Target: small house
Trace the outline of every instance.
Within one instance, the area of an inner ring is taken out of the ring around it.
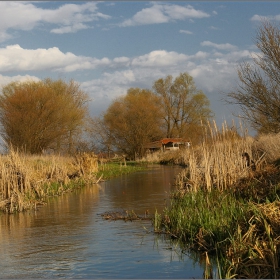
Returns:
[[[190,146],[190,142],[182,138],[164,138],[158,141],[151,142],[146,145],[146,149],[151,152],[160,151],[158,150],[164,151],[171,150],[175,150],[179,149],[183,147],[188,147]]]

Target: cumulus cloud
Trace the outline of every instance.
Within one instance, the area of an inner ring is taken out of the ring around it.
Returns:
[[[0,48],[0,71],[4,72],[17,71],[47,71],[72,72],[80,70],[84,70],[102,68],[114,69],[132,67],[148,67],[152,68],[177,66],[185,63],[193,56],[190,56],[172,51],[170,52],[163,50],[156,50],[146,54],[136,57],[129,58],[127,57],[117,57],[111,60],[106,57],[99,59],[94,57],[78,56],[70,52],[63,53],[59,48],[55,47],[47,49],[37,48],[39,49],[25,49],[17,44],[15,45],[10,45],[4,48]],[[205,57],[207,53],[199,52],[192,57],[197,58]]]
[[[105,57],[101,58],[78,56],[69,52],[64,53],[56,47],[45,49],[24,49],[18,45],[12,45],[5,48],[0,48],[0,72],[6,72],[49,71],[72,72],[80,70],[93,69],[101,70],[103,74],[102,78],[95,80],[95,86],[102,85],[108,87],[110,84],[113,89],[117,85],[121,87],[127,88],[138,83],[147,84],[160,77],[167,75],[186,71],[191,73],[195,78],[200,79],[200,83],[209,91],[213,90],[215,84],[218,88],[222,81],[218,77],[228,76],[227,80],[231,80],[231,75],[235,72],[236,66],[240,61],[247,59],[251,59],[256,53],[245,50],[237,50],[226,45],[229,51],[225,53],[217,52],[207,52],[199,51],[192,55],[188,55],[172,51],[160,50],[155,50],[145,54],[135,57],[117,57],[111,60]],[[207,44],[211,46],[215,43]]]
[[[221,50],[233,50],[237,49],[237,47],[233,45],[228,43],[222,44],[217,44],[210,41],[203,41],[200,45],[202,46],[211,47]]]
[[[111,61],[107,58],[98,59],[89,57],[81,56],[77,56],[70,52],[64,53],[59,50],[59,48],[55,47],[47,49],[24,49],[18,45],[11,45],[4,48],[0,48],[0,71],[4,72],[11,71],[39,71],[48,70],[69,72],[78,71],[76,70],[94,69],[97,67],[109,65]]]
[[[254,54],[248,50],[238,50],[234,48],[228,48],[228,52],[210,52],[198,51],[192,55],[188,55],[172,51],[160,50],[155,50],[145,54],[135,57],[116,57],[112,59],[78,56],[72,53],[64,53],[56,47],[45,49],[24,49],[18,45],[13,45],[0,49],[0,72],[11,71],[17,72],[24,71],[52,71],[73,72],[78,70],[89,69],[95,69],[102,72],[100,76],[81,82],[82,87],[90,96],[94,104],[92,105],[97,115],[103,111],[113,99],[121,95],[125,94],[130,87],[151,88],[153,84],[157,79],[166,77],[168,75],[178,76],[181,72],[188,72],[195,80],[197,87],[205,92],[210,100],[217,102],[217,93],[229,90],[235,83],[237,78],[236,71],[236,67],[240,61],[251,59]],[[28,79],[36,79],[36,77],[26,75],[9,77],[0,75],[0,84],[6,84],[13,80]]]
[[[4,86],[12,82],[17,81],[21,82],[33,80],[31,81],[39,81],[40,79],[38,77],[29,75],[21,75],[9,76],[5,76],[0,74],[0,87]]]
[[[191,5],[185,6],[170,4],[160,4],[154,3],[151,7],[143,9],[135,14],[131,19],[128,19],[121,23],[120,26],[129,26],[142,25],[153,24],[166,23],[171,21],[191,19],[198,18],[202,18],[209,17],[210,15],[200,10],[195,10]]]
[[[153,67],[166,66],[175,65],[183,63],[188,59],[188,56],[184,54],[180,54],[176,52],[168,52],[164,50],[156,50],[144,55],[138,57],[133,59],[131,63],[132,66],[145,67],[150,66],[148,67]]]
[[[174,52],[168,52],[164,50],[157,50],[137,57],[131,58],[129,63],[116,70],[110,72],[106,71],[97,79],[90,80],[81,84],[84,90],[88,92],[93,100],[92,109],[95,115],[97,115],[106,110],[109,103],[117,97],[125,94],[130,87],[134,87],[147,88],[151,89],[154,82],[160,78],[164,78],[168,75],[175,77],[184,72],[188,72],[194,79],[198,89],[203,90],[211,102],[217,106],[212,110],[218,110],[218,114],[223,114],[228,117],[229,109],[222,111],[220,97],[220,93],[229,91],[235,85],[238,78],[237,76],[236,69],[239,61],[247,59],[251,59],[251,54],[248,50],[232,51],[225,53],[210,53],[199,51],[192,55],[187,55]],[[128,58],[123,58],[126,63]]]
[[[138,77],[135,77],[135,71],[129,70],[115,71],[112,73],[108,72],[104,72],[100,78],[88,81],[81,83],[82,89],[86,91],[94,102],[98,103],[99,109],[98,107],[94,108],[99,112],[103,111],[108,105],[113,99],[125,94],[129,88],[133,86],[135,82]],[[102,103],[105,106],[101,106]],[[103,102],[105,100],[108,102]]]
[[[105,72],[100,78],[82,83],[85,88],[91,92],[95,100],[106,97],[112,99],[122,94],[125,94],[128,88],[132,87],[151,88],[154,81],[160,78],[164,78],[168,75],[176,76],[183,72],[187,72],[194,77],[197,87],[201,89],[209,94],[213,94],[230,89],[233,85],[237,78],[236,71],[236,66],[240,60],[250,59],[251,54],[248,50],[234,51],[224,54],[220,53],[218,57],[210,53],[199,51],[195,54],[190,56],[173,52],[160,50],[153,51],[144,55],[130,59],[129,66],[110,72]]]
[[[90,22],[91,23],[100,19],[109,19],[110,16],[98,12],[97,2],[88,2],[81,4],[65,4],[55,9],[45,9],[37,7],[30,2],[8,1],[0,1],[0,43],[10,38],[12,36],[7,31],[14,30],[23,30],[25,31],[30,30],[43,23],[44,24],[56,25],[57,27],[51,29],[51,32],[59,34],[66,33],[73,33],[82,29],[91,28]]]
[[[197,53],[191,56],[191,58],[198,59],[203,59],[207,57],[208,55],[209,57],[209,54],[205,52],[199,51]]]

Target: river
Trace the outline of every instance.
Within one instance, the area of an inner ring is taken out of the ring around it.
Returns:
[[[157,209],[159,213],[164,209],[175,177],[180,171],[180,167],[160,166],[155,166],[147,171],[142,171],[112,179],[97,185],[88,186],[60,196],[49,198],[47,204],[34,211],[9,215],[4,214],[0,215],[0,278],[74,278],[131,279],[202,278],[203,268],[189,256],[181,253],[179,247],[162,236],[154,234],[151,222],[146,220],[127,222],[122,220],[112,221],[103,219],[101,214],[110,211],[132,210],[138,214],[144,214],[147,209],[152,214]]]

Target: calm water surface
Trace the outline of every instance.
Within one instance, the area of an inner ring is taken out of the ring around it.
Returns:
[[[137,221],[129,222],[103,220],[101,214],[108,211],[133,210],[138,214],[144,214],[147,209],[151,214],[157,209],[160,213],[165,206],[176,175],[180,171],[180,167],[154,166],[151,170],[139,172],[104,182],[98,185],[93,185],[62,196],[49,199],[47,204],[36,211],[11,215],[0,215],[0,278],[104,278],[108,279],[141,278],[202,278],[203,269],[188,256],[180,254],[180,249],[160,236],[153,234],[151,221]]]

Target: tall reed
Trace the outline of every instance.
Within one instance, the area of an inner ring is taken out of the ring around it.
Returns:
[[[205,129],[204,139],[202,143],[184,151],[185,155],[184,154],[185,165],[188,167],[181,176],[182,181],[177,181],[183,188],[186,184],[191,191],[197,191],[201,188],[211,191],[214,187],[220,190],[225,190],[229,188],[241,177],[245,177],[250,173],[250,169],[245,167],[246,163],[242,157],[243,152],[247,152],[253,160],[252,145],[253,141],[251,137],[246,136],[245,132],[242,130],[238,133],[234,123],[230,129],[226,123],[224,123],[221,130],[219,130],[215,122],[211,123],[209,122]]]
[[[19,153],[11,149],[9,155],[1,155],[0,160],[0,210],[11,213],[17,211],[22,211],[29,208],[34,207],[43,200],[45,196],[59,194],[71,188],[88,182],[95,183],[95,175],[98,170],[97,157],[89,154],[81,154],[74,157],[68,157],[55,155],[45,156],[36,156]]]
[[[223,278],[280,278],[279,260],[280,252],[280,171],[279,167],[280,151],[276,144],[279,140],[279,134],[272,135],[268,146],[265,136],[260,136],[256,139],[249,137],[240,130],[238,134],[234,125],[230,128],[225,124],[219,131],[215,123],[209,123],[205,130],[205,136],[201,145],[194,146],[184,152],[184,159],[187,166],[179,175],[176,181],[178,188],[172,193],[170,206],[166,208],[162,214],[157,214],[154,219],[155,232],[163,232],[182,241],[187,248],[198,250],[208,257],[205,277],[209,276],[211,271],[212,253],[218,266],[218,277]],[[256,170],[247,165],[242,156],[245,151],[256,164]]]

